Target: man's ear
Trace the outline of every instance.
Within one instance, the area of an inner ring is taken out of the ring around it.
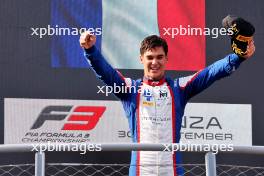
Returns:
[[[143,57],[144,56],[140,55],[140,61],[143,65]]]

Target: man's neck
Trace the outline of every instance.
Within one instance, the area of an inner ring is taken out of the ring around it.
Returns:
[[[149,85],[154,86],[162,85],[165,81],[165,77],[164,76],[160,79],[155,79],[146,77],[145,75],[143,78],[143,82]]]
[[[143,76],[143,80],[152,81],[160,81],[164,79],[166,77],[164,76],[160,77],[162,78],[152,78],[147,76]]]

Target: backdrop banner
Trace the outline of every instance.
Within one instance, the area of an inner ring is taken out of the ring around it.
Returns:
[[[131,134],[129,130],[127,118],[119,101],[71,100],[45,99],[33,99],[5,98],[5,111],[4,144],[32,143],[57,142],[71,143],[75,142],[110,143],[116,143],[131,142]],[[252,114],[251,105],[245,104],[227,104],[205,103],[189,103],[186,107],[184,116],[182,122],[181,139],[181,143],[218,144],[252,145]]]

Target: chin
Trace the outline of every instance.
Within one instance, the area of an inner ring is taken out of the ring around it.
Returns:
[[[163,76],[159,74],[158,75],[156,74],[152,74],[150,77],[154,80],[158,80],[162,78]]]

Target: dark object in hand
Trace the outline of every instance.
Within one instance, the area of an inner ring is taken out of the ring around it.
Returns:
[[[253,33],[254,35],[255,30],[254,26],[249,22],[243,19],[244,18],[237,17],[233,15],[228,15],[222,20],[222,24],[226,29],[230,28],[231,29],[233,34],[231,36],[230,34],[231,40],[231,45],[233,52],[240,56],[243,56],[247,54],[247,49],[248,45],[253,38]]]

